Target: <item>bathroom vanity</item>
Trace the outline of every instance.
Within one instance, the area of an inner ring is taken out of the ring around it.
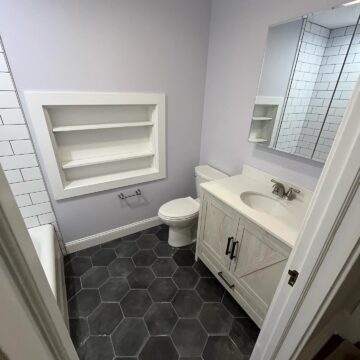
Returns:
[[[307,207],[312,194],[309,190],[297,188],[301,191],[294,200],[282,199],[272,194],[272,176],[249,166],[245,166],[241,175],[231,177],[201,184],[202,190],[198,229],[196,257],[201,259],[234,298],[245,310],[258,326],[261,327],[290,253],[294,245]],[[284,183],[286,188],[292,185]]]

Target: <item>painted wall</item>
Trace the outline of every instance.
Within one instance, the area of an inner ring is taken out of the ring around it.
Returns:
[[[289,19],[298,17],[310,12],[322,10],[341,3],[340,1],[319,0],[315,2],[310,0],[296,2],[283,0],[214,0],[212,6],[207,74],[203,124],[202,129],[201,162],[210,164],[226,172],[233,174],[241,172],[243,163],[248,164],[310,189],[314,188],[321,173],[323,166],[310,160],[297,158],[289,155],[255,146],[247,141],[250,125],[250,121],[259,80],[269,24],[270,25],[283,22]]]
[[[0,30],[20,95],[26,90],[53,90],[155,92],[164,92],[167,96],[167,179],[140,185],[146,200],[143,205],[130,208],[122,204],[117,196],[119,189],[60,201],[53,204],[65,242],[111,229],[157,215],[158,208],[165,202],[175,198],[195,194],[194,167],[199,161],[201,128],[206,70],[211,2],[207,0],[77,0],[50,1],[46,0],[1,0]],[[133,192],[134,188],[120,190]]]
[[[30,228],[51,223],[57,230],[57,223],[51,205],[48,192],[45,186],[43,178],[25,120],[19,103],[16,89],[12,77],[11,70],[8,65],[5,52],[0,39],[0,163],[3,169],[27,228]]]

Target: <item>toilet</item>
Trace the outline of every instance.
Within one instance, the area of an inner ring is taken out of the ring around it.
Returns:
[[[196,240],[196,236],[197,220],[200,207],[200,190],[201,192],[200,184],[202,183],[227,177],[227,175],[218,170],[207,165],[195,166],[195,170],[197,199],[193,199],[192,197],[179,198],[169,201],[161,206],[158,212],[158,216],[163,222],[169,226],[169,237],[168,242],[170,246],[177,247],[182,247],[190,244]]]

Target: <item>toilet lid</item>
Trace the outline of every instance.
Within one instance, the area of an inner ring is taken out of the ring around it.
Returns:
[[[198,213],[200,205],[197,201],[190,197],[180,198],[168,202],[161,206],[159,210],[159,214],[165,217],[170,218],[185,218],[190,217]]]

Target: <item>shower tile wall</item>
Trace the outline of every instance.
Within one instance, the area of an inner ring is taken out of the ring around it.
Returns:
[[[307,22],[303,39],[299,52],[299,60],[295,68],[294,77],[289,95],[293,95],[284,112],[284,122],[280,130],[277,148],[292,153],[308,157],[312,157],[315,146],[330,103],[333,92],[349,47],[355,26],[344,27],[331,30],[312,23]],[[314,154],[313,158],[320,161],[325,161],[353,90],[360,72],[360,32],[358,27],[353,40],[332,102]],[[324,49],[324,38],[324,34],[326,39],[326,45]],[[319,57],[321,53],[321,62],[319,67]],[[314,74],[317,79],[313,83]],[[317,73],[313,72],[317,69]]]
[[[17,95],[2,43],[0,38],[0,162],[11,188],[26,225],[29,228],[50,223],[57,229],[56,220],[50,203],[49,198],[38,163],[37,159]]]

